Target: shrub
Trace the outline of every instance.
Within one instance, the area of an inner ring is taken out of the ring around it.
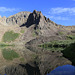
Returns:
[[[39,47],[40,47],[53,50],[55,49],[56,50],[60,50],[58,49],[62,50],[67,47],[71,44],[75,42],[75,40],[61,40],[57,41],[54,41],[46,43],[39,45]]]
[[[10,44],[1,42],[0,45],[0,47],[12,46],[16,46],[14,44]]]
[[[60,32],[57,34],[62,35],[64,34],[64,32]]]
[[[75,35],[67,35],[67,38],[70,39],[75,40]]]
[[[22,33],[24,33],[24,30],[19,31]]]

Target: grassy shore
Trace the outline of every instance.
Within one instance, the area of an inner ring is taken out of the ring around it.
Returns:
[[[46,48],[47,49],[57,51],[55,50],[60,51],[64,49],[69,46],[71,45],[69,44],[75,43],[75,35],[69,35],[65,37],[67,37],[67,40],[61,40],[49,42],[39,45],[38,46],[42,48]]]

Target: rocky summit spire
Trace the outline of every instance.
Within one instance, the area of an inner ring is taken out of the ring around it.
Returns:
[[[39,11],[34,10],[29,16],[26,24],[27,26],[28,27],[34,24],[38,25],[42,16],[43,16],[41,12]]]
[[[42,11],[37,11],[35,10],[31,13],[30,14],[25,25],[28,27],[29,27],[34,24],[37,25],[45,26],[43,25],[45,24],[46,25],[51,22],[51,23],[55,23],[53,22],[48,18],[47,18],[44,16],[43,15],[41,12]]]

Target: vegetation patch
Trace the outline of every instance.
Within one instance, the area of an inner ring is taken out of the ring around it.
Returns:
[[[40,31],[40,29],[38,29],[35,31],[39,33]]]
[[[20,58],[20,61],[24,61],[24,58]]]
[[[24,30],[19,31],[22,33],[23,33],[26,31]]]
[[[57,34],[61,35],[64,35],[64,32],[60,32]]]
[[[32,34],[34,38],[36,36],[40,33],[40,29],[35,29],[37,30],[34,30]]]
[[[3,42],[9,42],[13,41],[17,38],[19,37],[19,33],[15,33],[12,31],[8,31],[4,33],[6,34],[3,35]]]
[[[32,33],[33,37],[37,36],[38,35],[34,32]]]
[[[2,43],[0,43],[0,47],[12,46],[16,46],[14,44]]]
[[[19,54],[17,54],[13,49],[12,51],[9,47],[9,49],[3,49],[2,51],[3,57],[7,60],[13,60],[15,58],[19,58]]]
[[[75,35],[67,35],[67,39],[75,40]]]
[[[37,54],[32,54],[32,58],[36,58],[37,56]]]
[[[56,51],[62,50],[69,46],[71,44],[75,42],[75,40],[62,40],[58,41],[54,41],[46,43],[39,45],[39,47],[40,47],[52,50],[58,50]]]

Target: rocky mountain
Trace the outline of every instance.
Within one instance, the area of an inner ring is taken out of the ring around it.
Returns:
[[[23,35],[22,35],[20,39],[21,39],[26,42],[30,41],[31,40],[37,38],[35,37],[39,38],[37,37],[43,37],[58,36],[62,36],[71,34],[75,34],[75,26],[67,26],[59,25],[52,21],[48,18],[47,18],[44,16],[43,15],[41,12],[42,11],[38,11],[34,10],[31,14],[31,12],[23,11],[25,12],[20,12],[14,15],[7,17],[9,18],[4,17],[0,17],[0,25],[3,26],[9,26],[7,27],[14,26],[19,26],[16,28],[21,29],[25,27],[25,31]]]
[[[27,42],[37,37],[37,38],[41,36],[43,37],[44,35],[44,37],[57,36],[62,36],[60,35],[64,36],[62,35],[72,34],[70,33],[75,34],[75,26],[71,27],[73,26],[65,26],[59,25],[52,21],[48,18],[47,18],[44,16],[43,15],[41,12],[42,11],[38,11],[34,10],[31,14],[31,12],[23,11],[25,12],[20,12],[14,15],[7,17],[9,18],[4,17],[0,17],[0,25],[4,26],[2,25],[7,26],[18,26],[19,29],[23,28],[24,27],[25,27],[25,31],[23,35],[21,37],[23,38],[19,38],[25,41],[26,42]]]
[[[47,18],[44,16],[43,15],[41,12],[42,11],[38,11],[34,10],[33,12],[29,14],[27,21],[28,22],[26,22],[22,25],[19,27],[23,27],[23,26],[27,27],[27,32],[25,32],[23,40],[24,39],[25,41],[26,37],[29,42],[30,39],[29,38],[30,36],[32,40],[34,37],[33,36],[37,37],[38,38],[42,36],[43,37],[57,36],[63,36],[73,34],[75,34],[74,32],[75,28],[75,26],[71,27],[73,26],[68,26],[70,27],[66,26],[59,25],[55,23],[48,18]],[[28,36],[28,34],[29,34],[29,35]]]
[[[49,21],[49,17],[48,19],[44,16],[43,15],[41,12],[34,10],[33,13],[30,14],[27,21],[26,26],[29,27],[32,25],[34,25],[34,30],[36,30],[37,31],[38,29],[38,33],[39,35],[48,36],[49,36],[51,32],[51,35],[55,35],[57,31],[56,24],[54,23],[50,20]]]

